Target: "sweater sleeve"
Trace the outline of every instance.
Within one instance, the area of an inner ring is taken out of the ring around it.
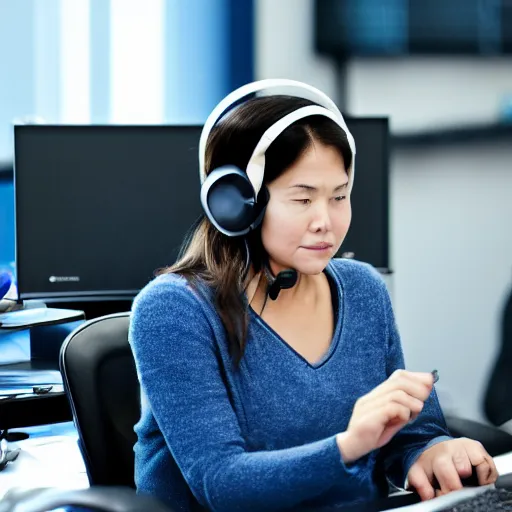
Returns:
[[[390,442],[381,450],[388,477],[395,486],[403,488],[410,468],[423,451],[437,443],[452,439],[448,430],[443,413],[441,409],[435,389],[426,401],[422,410],[415,421],[411,423],[398,432]],[[399,334],[391,304],[389,295],[386,288],[385,292],[385,302],[388,330],[388,344],[387,375],[390,376],[396,369],[405,369],[404,357]]]
[[[349,493],[361,477],[359,465],[344,465],[334,436],[308,444],[281,450],[252,452],[248,451],[223,378],[213,329],[200,298],[183,281],[175,278],[151,283],[137,298],[133,305],[130,332],[130,339],[142,388],[168,447],[195,497],[202,505],[213,511],[283,510],[320,495],[336,483],[344,482]]]

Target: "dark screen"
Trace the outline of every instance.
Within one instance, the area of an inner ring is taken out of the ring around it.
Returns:
[[[389,226],[388,214],[389,206],[389,128],[387,118],[361,119],[346,118],[347,125],[355,140],[356,149],[354,183],[351,196],[352,216],[351,226],[338,254],[339,257],[343,252],[353,252],[356,259],[367,262],[378,268],[387,270],[389,266],[389,250],[388,246]]]
[[[20,297],[62,295],[73,291],[81,295],[102,293],[130,294],[139,289],[152,277],[155,270],[174,261],[185,233],[201,212],[199,199],[198,146],[201,127],[143,126],[19,126],[15,133],[15,166],[17,273]]]
[[[133,296],[153,277],[155,270],[175,262],[184,237],[202,212],[199,197],[198,145],[201,126],[16,126],[15,137],[16,241],[18,290],[21,299],[40,297],[47,299],[69,297]],[[346,119],[356,141],[357,149],[355,183],[352,199],[353,223],[342,250],[354,252],[356,257],[377,267],[388,268],[388,200],[388,125],[386,119]]]

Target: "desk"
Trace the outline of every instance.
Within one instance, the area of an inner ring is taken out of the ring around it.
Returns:
[[[45,308],[36,308],[1,314],[0,318],[3,323],[0,332],[0,369],[0,395],[12,395],[22,387],[24,393],[14,398],[0,398],[0,429],[6,429],[70,421],[72,417],[67,398],[64,392],[59,367],[59,352],[65,337],[84,321],[84,313],[80,311]],[[50,385],[54,388],[47,394],[32,393],[32,386]]]
[[[14,462],[8,464],[0,474],[0,500],[12,487],[27,489],[41,487],[50,487],[66,489],[81,489],[89,486],[84,463],[77,444],[78,435],[72,423],[67,422],[59,424],[22,429],[30,434],[30,439],[8,444],[13,448],[22,448],[18,457]]]
[[[0,429],[7,429],[71,421],[72,415],[68,400],[64,392],[57,362],[41,361],[28,361],[26,362],[0,366],[0,396],[3,389],[12,389],[12,377],[18,374],[23,386],[30,389],[34,386],[45,384],[53,385],[52,391],[43,395],[30,394],[21,396],[16,398],[0,399]]]

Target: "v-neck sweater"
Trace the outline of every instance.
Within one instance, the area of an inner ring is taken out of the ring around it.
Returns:
[[[427,447],[450,438],[434,389],[417,419],[405,427],[384,447],[348,464],[343,461],[335,437],[346,430],[356,401],[387,379],[395,370],[405,368],[402,348],[388,291],[380,274],[369,265],[352,260],[332,259],[325,270],[331,286],[335,315],[334,333],[328,351],[316,364],[309,363],[249,307],[249,327],[245,354],[237,368],[229,353],[226,331],[215,309],[212,291],[205,286],[191,286],[183,276],[165,273],[151,281],[138,295],[133,303],[129,337],[141,386],[141,417],[135,428],[135,483],[139,493],[152,495],[179,512],[211,511],[321,511],[378,498],[386,494],[388,482],[401,487],[412,464]]]

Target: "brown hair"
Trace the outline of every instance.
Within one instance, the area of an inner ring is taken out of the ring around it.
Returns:
[[[248,313],[245,289],[247,285],[245,271],[247,254],[246,243],[249,248],[250,261],[255,271],[259,272],[264,266],[266,254],[262,246],[260,228],[248,234],[246,241],[241,237],[229,237],[219,232],[205,216],[184,243],[176,264],[165,269],[160,273],[175,273],[185,276],[193,286],[199,279],[214,291],[216,309],[226,330],[231,356],[238,365],[245,351],[248,322]],[[218,122],[210,134],[206,145],[205,166],[207,174],[217,167],[230,164],[244,170],[257,143],[268,128],[289,113],[314,103],[304,99],[285,96],[270,96],[251,99],[239,106]],[[264,185],[272,182],[294,163],[316,141],[337,148],[342,156],[346,170],[351,167],[352,155],[346,134],[335,122],[325,116],[310,116],[296,122],[283,131],[266,152]]]

